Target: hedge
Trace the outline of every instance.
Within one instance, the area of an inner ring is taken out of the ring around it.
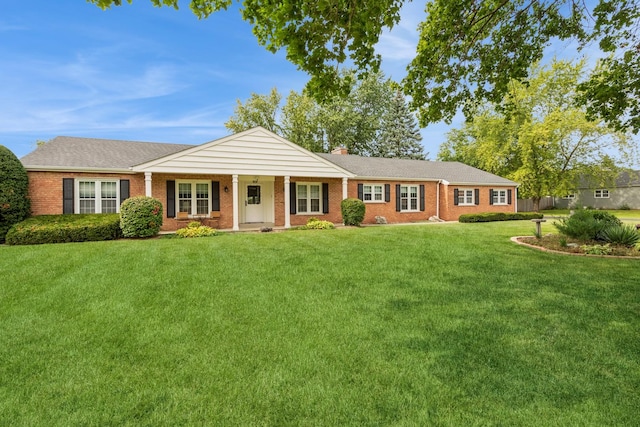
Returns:
[[[150,197],[139,196],[126,199],[122,204],[120,208],[120,226],[125,237],[131,237],[136,238],[149,237],[157,235],[163,223],[163,207],[161,202],[157,199]]]
[[[120,218],[118,214],[75,214],[73,215],[44,215],[32,217],[13,226],[6,235],[6,243],[10,245],[20,245],[54,243],[114,240],[122,237],[122,232],[120,228]]]
[[[544,214],[532,212],[520,212],[518,213],[486,213],[468,214],[464,214],[459,217],[459,222],[464,223],[489,222],[498,221],[523,220],[542,219]]]
[[[343,220],[344,225],[349,226],[360,226],[365,216],[366,207],[363,201],[359,199],[355,198],[348,198],[342,200],[341,205],[341,212]]]
[[[30,201],[28,197],[28,178],[26,170],[18,158],[6,147],[0,145],[0,243],[4,242],[6,234],[11,227],[29,217],[30,213]]]

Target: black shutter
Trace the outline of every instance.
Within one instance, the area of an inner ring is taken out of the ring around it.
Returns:
[[[512,204],[512,191],[513,190],[509,189],[507,191],[507,198],[508,200],[507,199],[508,204]]]
[[[479,205],[480,202],[479,195],[480,190],[478,189],[474,189],[474,193],[475,205]]]
[[[454,205],[456,205],[456,207],[459,203],[459,191],[458,189],[454,189]]]
[[[420,211],[425,211],[425,187],[424,185],[420,185]]]
[[[327,183],[322,183],[322,187],[323,209],[323,213],[325,214],[329,213],[329,184]]]
[[[63,178],[63,214],[74,214],[74,178]]]
[[[175,181],[171,180],[166,181],[167,195],[167,218],[175,218],[176,214],[175,209]]]
[[[362,185],[361,183],[357,185],[358,199],[363,200],[364,200],[363,191],[363,183]]]
[[[390,188],[391,188],[390,184],[385,184],[385,202],[390,202],[391,197],[390,194]]]
[[[489,204],[492,205],[493,205],[493,194],[494,190],[492,189],[490,189],[489,192]]]
[[[402,187],[398,184],[396,184],[396,211],[399,212],[401,211],[401,191],[400,187]]]
[[[296,214],[297,210],[296,207],[297,203],[296,192],[296,185],[293,181],[291,184],[290,182],[290,214]]]
[[[219,181],[213,181],[211,182],[212,190],[211,188],[212,200],[212,211],[220,211],[220,185]]]
[[[120,180],[120,204],[121,204],[127,199],[130,197],[130,181],[128,180]]]

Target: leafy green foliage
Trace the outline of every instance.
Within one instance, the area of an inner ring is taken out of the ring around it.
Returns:
[[[459,216],[459,222],[464,223],[492,222],[497,221],[524,220],[539,219],[543,219],[543,214],[532,212],[504,213],[497,213],[491,212],[489,213],[484,213],[464,214]]]
[[[611,227],[621,226],[622,222],[616,217],[608,212],[586,209],[580,209],[570,216],[559,220],[553,224],[559,232],[564,235],[573,238],[583,241],[598,240],[602,240],[602,234],[605,229]]]
[[[595,244],[597,245],[585,245],[579,246],[584,253],[592,255],[607,255],[611,254],[612,250],[611,246],[608,243],[603,245]]]
[[[341,212],[343,220],[344,225],[351,226],[360,226],[364,218],[366,211],[366,207],[365,203],[361,200],[356,198],[348,198],[342,200],[341,205]]]
[[[18,223],[26,218],[30,215],[30,201],[28,197],[28,176],[24,167],[17,157],[6,147],[0,145],[0,243],[4,243],[7,232],[14,224]]]
[[[120,228],[120,218],[118,214],[75,214],[73,215],[49,215],[35,216],[14,225],[6,235],[6,243],[10,245],[26,245],[93,241],[114,240],[122,237],[122,232]]]
[[[384,115],[380,133],[379,142],[375,148],[377,150],[371,154],[375,157],[412,159],[425,160],[425,156],[424,149],[420,142],[422,138],[414,116],[409,110],[405,98],[400,91],[396,91],[395,95],[390,101],[388,109]]]
[[[634,225],[623,224],[621,225],[615,225],[606,227],[601,233],[600,237],[604,241],[613,244],[633,248],[640,242],[640,234]]]
[[[143,237],[150,237],[158,234],[163,222],[163,216],[162,205],[160,201],[151,197],[140,196],[129,198],[123,202],[120,208],[121,227],[123,232],[124,237],[132,237],[136,238]]]
[[[225,123],[225,127],[235,133],[238,133],[257,126],[261,126],[270,131],[276,133],[280,133],[281,128],[277,123],[277,113],[279,109],[279,105],[282,97],[275,87],[268,95],[261,95],[252,93],[250,98],[244,105],[238,100],[233,116]]]
[[[188,223],[187,227],[176,230],[176,235],[182,238],[207,237],[215,236],[218,234],[216,229],[203,225],[196,221]]]
[[[310,218],[307,222],[305,227],[306,229],[321,230],[333,229],[336,227],[335,226],[332,222],[324,220],[320,220],[316,218]]]

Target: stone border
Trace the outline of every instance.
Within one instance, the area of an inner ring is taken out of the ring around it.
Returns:
[[[617,259],[621,259],[640,260],[640,256],[629,256],[607,255],[601,255],[580,253],[576,253],[559,251],[546,248],[541,246],[533,245],[521,241],[518,239],[533,236],[513,236],[510,240],[515,243],[523,246],[538,250],[544,252],[552,253],[556,254],[576,256],[589,257],[610,258]]]

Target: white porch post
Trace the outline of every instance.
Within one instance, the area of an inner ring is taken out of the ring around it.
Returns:
[[[232,191],[233,199],[232,203],[233,207],[233,230],[238,232],[239,228],[239,200],[238,175],[232,175]]]
[[[344,199],[348,198],[348,178],[344,177],[342,180],[342,198]]]
[[[291,227],[290,220],[290,176],[285,176],[284,179],[284,219],[285,217],[284,227],[287,229]]]
[[[152,173],[150,172],[146,172],[144,173],[145,179],[145,195],[148,197],[152,197]]]

